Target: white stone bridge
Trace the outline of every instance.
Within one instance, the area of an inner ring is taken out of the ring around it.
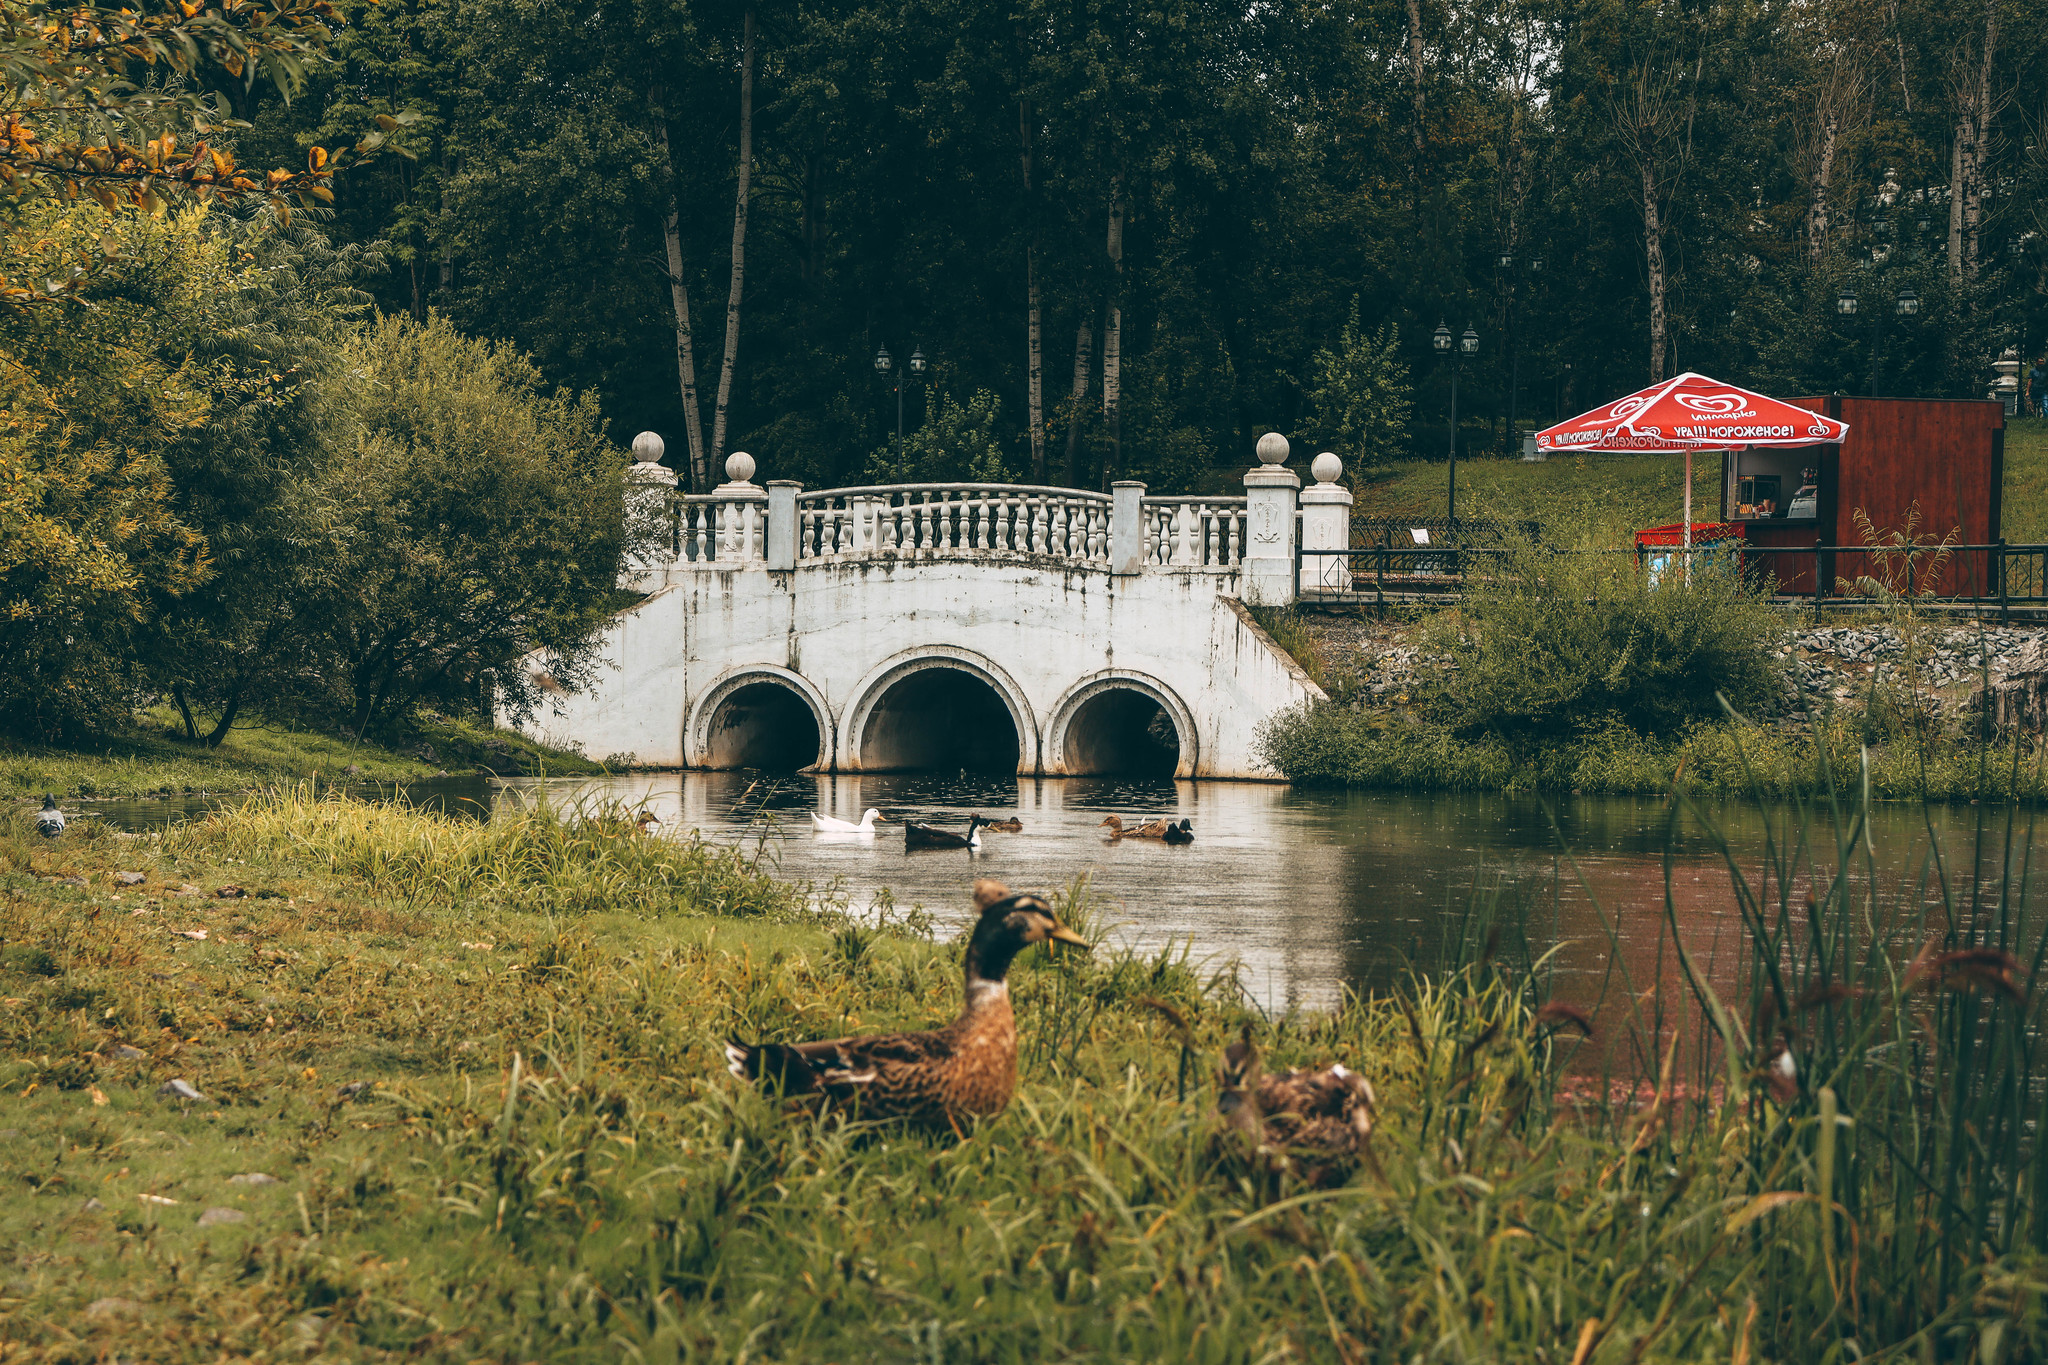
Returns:
[[[1142,483],[1118,483],[1110,495],[1060,488],[965,484],[885,486],[806,492],[792,482],[752,483],[754,460],[738,453],[726,463],[730,482],[707,495],[677,496],[655,439],[637,441],[633,494],[638,515],[666,517],[668,549],[627,583],[648,595],[609,626],[594,687],[553,701],[524,728],[537,738],[646,766],[863,772],[970,768],[1047,775],[1118,772],[1215,778],[1275,779],[1253,750],[1261,720],[1323,693],[1253,619],[1245,604],[1292,602],[1299,574],[1341,574],[1342,560],[1297,557],[1297,544],[1340,551],[1347,544],[1350,495],[1333,483],[1341,469],[1334,455],[1318,456],[1309,490],[1285,467],[1286,439],[1265,436],[1242,498],[1149,498]]]

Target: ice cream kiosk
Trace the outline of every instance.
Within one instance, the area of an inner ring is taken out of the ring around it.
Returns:
[[[1870,557],[1855,550],[1865,542],[1854,518],[1860,508],[1879,533],[1905,530],[1918,508],[1915,531],[1938,542],[1952,530],[1959,545],[1994,546],[2001,535],[2004,411],[1999,401],[1870,398],[1836,395],[1785,400],[1848,425],[1840,443],[1732,449],[1723,453],[1720,519],[1737,527],[1746,545],[1764,553],[1745,553],[1745,563],[1775,574],[1783,594],[1811,595],[1817,582],[1826,595],[1871,569]],[[1963,595],[1996,591],[1991,553],[1954,554],[1938,583],[1915,582],[1916,588]]]

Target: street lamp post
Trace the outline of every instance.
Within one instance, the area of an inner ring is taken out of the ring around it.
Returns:
[[[898,480],[902,480],[903,466],[904,415],[902,377],[897,374],[894,378],[897,411],[896,424],[896,469]],[[894,360],[884,344],[879,348],[873,363],[876,372],[886,380],[890,380],[895,367]],[[922,380],[928,368],[928,362],[920,346],[915,346],[908,364],[912,377]]]
[[[1449,476],[1447,507],[1448,519],[1454,532],[1456,525],[1457,397],[1458,384],[1465,358],[1476,355],[1479,349],[1479,335],[1469,326],[1457,340],[1450,400]],[[1442,321],[1432,335],[1433,350],[1440,356],[1453,352],[1452,335]]]

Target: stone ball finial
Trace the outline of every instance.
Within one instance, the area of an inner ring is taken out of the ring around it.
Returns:
[[[729,480],[740,483],[750,482],[756,470],[756,462],[752,456],[745,452],[735,452],[726,459],[724,468]]]
[[[1317,454],[1311,463],[1311,473],[1319,484],[1334,484],[1341,474],[1343,468],[1341,460],[1334,452],[1327,451]]]
[[[631,448],[635,461],[642,463],[655,463],[661,460],[665,452],[665,443],[657,433],[650,431],[643,431],[634,438]]]
[[[1278,432],[1268,432],[1259,438],[1256,448],[1257,457],[1263,464],[1277,466],[1286,462],[1290,452],[1290,446],[1286,437]]]

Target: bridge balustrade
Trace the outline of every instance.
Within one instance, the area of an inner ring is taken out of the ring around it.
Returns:
[[[768,513],[768,497],[736,497],[729,494],[681,495],[675,500],[678,523],[678,562],[737,565],[765,560]]]
[[[1148,496],[1142,481],[1118,481],[1111,494],[1048,486],[975,483],[904,483],[805,492],[792,480],[754,484],[755,460],[741,451],[726,458],[727,482],[704,494],[682,494],[672,472],[658,464],[662,444],[650,434],[638,442],[627,494],[631,516],[659,519],[658,549],[637,551],[627,580],[645,588],[663,570],[756,567],[774,571],[866,558],[1031,556],[1099,567],[1118,577],[1158,570],[1208,571],[1216,591],[1270,604],[1293,600],[1298,590],[1296,547],[1335,552],[1310,562],[1309,587],[1340,590],[1351,585],[1345,566],[1351,495],[1336,484],[1342,462],[1326,451],[1314,460],[1315,485],[1303,491],[1298,477],[1282,468],[1289,447],[1279,433],[1266,433],[1258,444],[1260,466],[1246,473],[1246,496]]]
[[[1018,485],[952,483],[887,485],[821,491],[797,496],[797,560],[935,552],[977,552],[1049,556],[1078,561],[1107,563],[1110,551],[1111,499],[1105,495],[1074,489]]]
[[[1142,564],[1146,566],[1190,566],[1234,569],[1241,565],[1245,550],[1247,499],[1242,497],[1188,497],[1143,497],[1140,515],[1143,534]]]

